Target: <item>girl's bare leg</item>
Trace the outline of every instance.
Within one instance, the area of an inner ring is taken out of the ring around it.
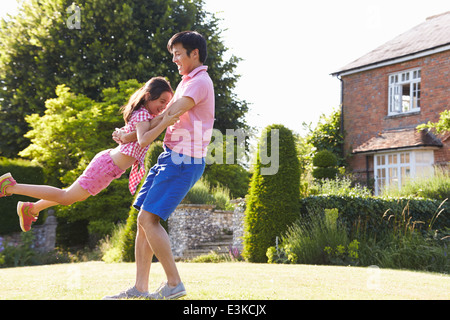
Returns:
[[[41,200],[35,203],[34,211],[38,212],[45,209],[58,204],[65,205],[70,205],[78,201],[82,201],[90,196],[89,192],[81,187],[77,181],[67,189],[61,189],[54,187],[43,185],[38,185],[18,184],[8,187],[8,193],[14,194],[18,194],[36,198]]]
[[[59,205],[59,203],[47,200],[40,200],[34,203],[33,202],[33,206],[31,209],[31,214],[35,215],[44,210],[53,206]]]

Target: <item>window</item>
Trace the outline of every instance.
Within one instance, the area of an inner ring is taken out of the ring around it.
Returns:
[[[375,155],[374,159],[375,179],[375,194],[380,195],[385,188],[395,187],[400,189],[409,179],[431,176],[434,172],[433,166],[434,160],[434,154],[432,150],[422,150],[420,151],[410,151],[404,152],[383,154]]]
[[[420,111],[421,74],[421,70],[419,69],[411,70],[389,75],[389,115],[394,115]]]

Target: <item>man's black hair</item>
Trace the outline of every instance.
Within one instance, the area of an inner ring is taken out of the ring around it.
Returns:
[[[172,53],[172,49],[175,44],[181,43],[186,50],[189,57],[193,49],[198,49],[199,53],[199,59],[201,63],[204,63],[207,57],[207,47],[205,38],[201,34],[196,31],[184,31],[176,34],[168,41],[167,47],[170,53]]]

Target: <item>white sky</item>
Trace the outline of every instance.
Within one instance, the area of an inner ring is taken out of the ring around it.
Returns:
[[[311,1],[289,0],[205,0],[205,9],[218,15],[222,20],[220,25],[223,30],[223,40],[230,53],[245,60],[238,64],[236,73],[242,75],[235,91],[239,98],[252,104],[246,121],[251,125],[261,129],[270,124],[280,123],[300,134],[302,122],[316,123],[322,113],[328,114],[340,104],[340,81],[330,74],[400,34],[423,22],[427,17],[450,10],[450,3],[446,0],[379,0],[375,1],[357,0],[333,0]],[[14,13],[17,6],[16,0],[1,0],[0,16],[4,16],[7,12]]]

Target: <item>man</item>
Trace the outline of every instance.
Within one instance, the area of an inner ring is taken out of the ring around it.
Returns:
[[[201,176],[205,167],[206,150],[211,138],[214,121],[214,93],[213,84],[207,72],[207,66],[203,65],[207,56],[206,41],[200,33],[193,31],[186,31],[175,34],[169,41],[167,47],[179,72],[183,77],[166,112],[180,115],[180,120],[167,128],[164,143],[164,152],[158,157],[158,162],[150,171],[139,193],[133,206],[139,210],[135,254],[137,271],[135,286],[114,296],[108,296],[104,299],[137,298],[141,297],[155,299],[175,299],[187,294],[179,274],[172,253],[168,234],[160,224],[160,219],[166,220],[182,200],[190,189]],[[150,268],[154,253],[163,267],[168,280],[156,292],[149,294],[148,287]]]

